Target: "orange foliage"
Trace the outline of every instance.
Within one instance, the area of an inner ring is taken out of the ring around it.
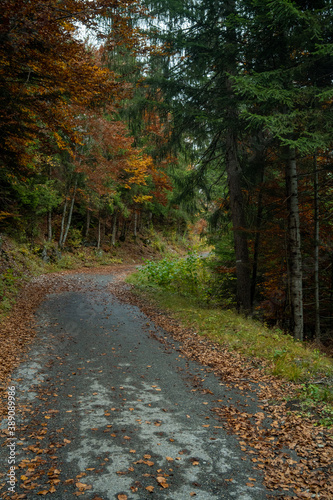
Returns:
[[[102,104],[111,97],[116,99],[119,88],[112,74],[97,64],[92,53],[88,54],[83,43],[79,38],[79,24],[95,28],[97,36],[103,36],[98,27],[97,15],[112,17],[115,28],[112,33],[112,43],[124,43],[133,36],[133,31],[129,27],[128,18],[124,13],[135,6],[135,0],[91,0],[88,8],[86,0],[36,0],[29,2],[22,0],[2,0],[1,9],[0,44],[0,132],[1,140],[0,159],[3,165],[10,166],[15,170],[26,166],[29,160],[28,146],[38,140],[40,145],[49,146],[53,135],[59,148],[73,152],[75,145],[80,143],[80,133],[75,129],[70,102],[80,106],[95,107]]]

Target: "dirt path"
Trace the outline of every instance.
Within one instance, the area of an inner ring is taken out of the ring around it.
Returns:
[[[274,493],[263,485],[264,471],[255,467],[258,461],[245,451],[247,444],[226,431],[218,411],[236,409],[240,416],[239,425],[242,430],[242,415],[257,415],[258,435],[265,426],[262,410],[262,403],[258,402],[254,382],[244,379],[242,387],[222,380],[209,367],[186,356],[182,345],[135,306],[123,302],[110,292],[110,287],[120,276],[112,271],[99,270],[93,273],[65,273],[55,278],[54,285],[36,312],[38,333],[25,360],[16,368],[11,384],[15,387],[16,427],[13,437],[7,429],[7,419],[2,422],[2,447],[0,452],[1,474],[1,499],[34,499],[43,497],[64,500],[79,496],[88,500],[164,499],[183,500],[194,497],[200,499],[259,500],[267,498],[288,498],[287,488],[277,487]],[[17,481],[11,492],[8,461],[11,457],[15,459]],[[297,457],[293,449],[288,449],[289,460],[297,464]],[[239,367],[235,358],[234,372],[240,377]],[[333,498],[309,495],[300,498]],[[280,447],[280,454],[288,451]]]

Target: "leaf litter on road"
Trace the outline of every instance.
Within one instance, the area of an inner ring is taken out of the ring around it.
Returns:
[[[236,352],[232,352],[220,345],[200,337],[192,329],[182,327],[176,318],[166,311],[163,315],[147,296],[143,297],[133,293],[132,288],[118,280],[110,285],[111,292],[119,299],[127,303],[137,305],[143,313],[147,315],[155,325],[162,328],[181,344],[180,352],[188,358],[196,360],[218,375],[224,384],[250,394],[254,393],[259,399],[260,411],[252,414],[242,410],[231,404],[220,404],[210,409],[221,419],[224,427],[236,435],[244,452],[256,467],[264,472],[264,484],[268,489],[288,492],[287,498],[297,499],[315,498],[324,500],[333,499],[333,438],[331,430],[318,424],[313,418],[307,418],[289,410],[286,405],[286,395],[292,395],[299,389],[299,385],[283,381],[271,375],[266,375],[261,362],[250,360]],[[254,487],[253,478],[249,478],[247,486]],[[159,336],[153,335],[158,341],[165,342]],[[194,387],[198,387],[198,382],[194,381]]]
[[[238,408],[233,404],[220,401],[211,409],[221,420],[222,425],[237,435],[244,452],[255,466],[264,472],[266,486],[272,490],[281,489],[288,492],[288,498],[316,498],[326,500],[333,497],[333,481],[331,471],[333,456],[333,447],[332,436],[328,429],[320,426],[315,427],[312,419],[300,419],[296,412],[288,411],[284,398],[296,388],[293,384],[286,384],[271,376],[265,375],[258,365],[236,353],[231,353],[222,347],[205,340],[196,335],[189,329],[184,328],[168,314],[163,314],[146,301],[141,300],[122,284],[122,275],[111,287],[112,293],[122,300],[139,306],[155,325],[161,327],[181,343],[180,351],[182,355],[200,362],[209,371],[214,371],[227,386],[232,386],[242,391],[255,392],[261,402],[261,411],[252,414]],[[2,414],[5,410],[5,388],[8,384],[11,371],[20,361],[25,348],[33,340],[35,333],[33,329],[33,313],[50,289],[60,291],[73,289],[73,285],[64,279],[65,272],[60,275],[48,276],[35,283],[27,294],[20,299],[18,308],[7,322],[7,328],[0,333],[4,338],[4,350],[0,353],[2,392]],[[32,457],[19,463],[21,469],[29,471],[22,475],[22,486],[25,491],[35,490],[36,494],[43,496],[56,491],[60,471],[48,469],[50,485],[49,489],[38,489],[40,481],[45,472],[45,461],[42,457],[46,454],[52,459],[54,453],[57,448],[68,445],[71,441],[65,437],[62,441],[54,442],[48,447],[40,447],[44,437],[39,431],[34,437],[36,443],[28,447]],[[165,475],[156,475],[156,480],[162,490],[169,487]],[[77,481],[77,496],[90,489],[88,484]],[[159,338],[150,330],[150,335],[166,345],[168,341]],[[144,464],[151,467],[155,464],[148,459],[141,459]],[[23,493],[10,497],[14,500],[26,497]],[[128,498],[125,493],[120,493],[117,500],[124,500]],[[202,390],[198,381],[194,385],[195,390]],[[248,479],[249,488],[254,484],[253,478]],[[74,479],[65,479],[67,483],[74,483]],[[29,413],[32,408],[26,407],[24,412]],[[125,268],[121,274],[127,274]]]

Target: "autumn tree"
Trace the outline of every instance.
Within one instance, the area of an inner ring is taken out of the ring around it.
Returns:
[[[107,69],[95,64],[93,56],[85,49],[85,45],[79,36],[80,26],[94,28],[98,36],[103,36],[102,32],[98,27],[98,16],[113,17],[118,37],[122,34],[126,40],[131,32],[125,20],[129,10],[135,3],[131,0],[96,0],[89,2],[89,9],[84,0],[65,0],[60,3],[55,0],[28,2],[21,0],[3,0],[1,9],[0,40],[0,106],[1,111],[0,128],[1,141],[0,160],[3,179],[11,172],[16,173],[25,169],[33,154],[28,146],[38,141],[38,147],[47,151],[54,138],[60,148],[67,148],[71,153],[80,141],[80,132],[75,126],[70,108],[71,101],[84,106],[98,106],[117,93],[117,85]],[[106,43],[113,43],[112,37],[109,33]]]

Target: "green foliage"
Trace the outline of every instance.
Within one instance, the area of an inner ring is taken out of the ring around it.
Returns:
[[[37,215],[42,215],[46,213],[59,205],[61,201],[61,198],[57,189],[57,181],[49,180],[43,182],[37,177],[31,177],[22,182],[18,183],[13,186],[18,196],[18,198],[21,204]]]
[[[18,277],[14,275],[14,271],[12,268],[8,268],[2,275],[0,281],[0,299],[3,299],[6,294],[10,293],[15,290],[15,287],[16,283],[19,278]]]
[[[235,277],[233,273],[227,272],[216,272],[216,263],[209,258],[203,258],[194,252],[189,252],[187,256],[182,258],[166,257],[159,261],[147,261],[144,266],[139,272],[141,284],[160,287],[164,289],[183,296],[192,296],[206,304],[219,304],[223,307],[235,306]]]
[[[209,280],[210,274],[204,260],[194,253],[189,253],[186,258],[177,259],[165,258],[159,262],[147,261],[145,266],[139,272],[148,283],[152,283],[171,291],[176,292],[184,296],[191,295],[207,301],[209,289]]]
[[[79,248],[82,242],[82,235],[81,230],[78,229],[73,227],[74,228],[70,228],[69,233],[67,240],[67,246],[74,248]]]
[[[317,383],[310,383],[302,384],[299,396],[302,410],[305,414],[311,414],[315,408],[317,414],[319,414],[319,419],[318,424],[328,427],[333,427],[333,392],[332,385],[327,383],[322,385]]]
[[[191,269],[187,269],[187,264],[177,265],[177,261],[169,261],[165,259],[159,263],[148,263],[147,267],[140,270],[128,279],[136,288],[138,293],[147,294],[149,299],[154,301],[158,306],[168,310],[178,318],[184,326],[193,328],[195,332],[233,350],[260,361],[264,370],[280,378],[293,381],[311,382],[316,377],[322,377],[326,380],[333,377],[333,367],[332,360],[326,357],[316,349],[312,349],[295,340],[278,329],[270,329],[253,319],[244,317],[229,309],[222,309],[213,304],[207,305],[207,301],[203,301],[202,296],[195,295],[191,290],[191,285],[183,283],[191,280],[195,284],[195,279],[191,278]],[[184,286],[181,293],[177,293],[176,286]],[[147,282],[153,283],[151,287],[147,287]]]
[[[326,386],[320,387],[322,386],[315,384],[311,383],[309,384],[303,384],[302,387],[302,393],[303,397],[307,399],[311,399],[315,401],[320,401],[333,402],[333,391],[331,387],[324,387]]]

